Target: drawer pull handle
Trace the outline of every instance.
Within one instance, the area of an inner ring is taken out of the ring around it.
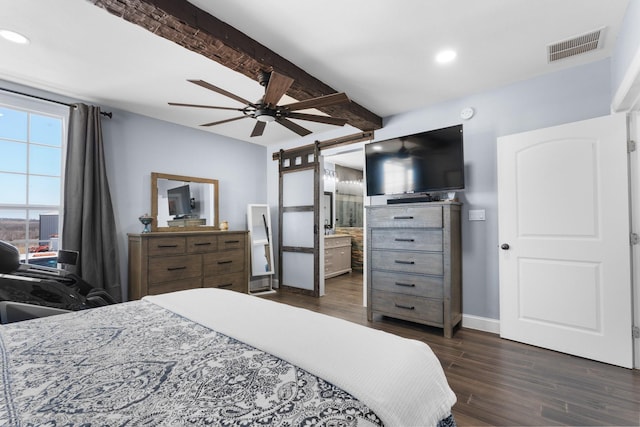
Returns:
[[[226,283],[228,284],[224,284],[218,285],[218,288],[222,288],[229,287],[233,286],[233,283]]]
[[[415,218],[412,216],[394,216],[393,219],[402,220],[410,220]]]
[[[239,243],[241,241],[237,240],[228,240],[224,242],[227,244]]]
[[[415,239],[409,238],[396,238],[395,241],[400,242],[415,242]]]
[[[177,244],[172,244],[174,245],[159,245],[156,247],[161,248],[174,248],[178,246]]]
[[[405,287],[415,287],[416,285],[411,283],[407,283],[395,282],[395,285]]]
[[[219,261],[217,262],[219,265],[224,264],[229,264],[233,262],[232,260],[227,260],[223,261]]]
[[[396,260],[395,259],[395,263],[402,264],[411,265],[415,264],[415,261]]]
[[[170,271],[184,270],[188,267],[184,266],[180,266],[182,267],[168,267],[167,270]]]
[[[194,244],[196,246],[208,246],[212,244],[211,242],[199,242]]]
[[[409,306],[401,305],[396,303],[395,306],[397,308],[411,310],[415,310],[415,307],[413,306]]]

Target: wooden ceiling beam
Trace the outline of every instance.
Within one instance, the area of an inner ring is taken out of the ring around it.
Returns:
[[[272,69],[295,80],[286,94],[299,101],[309,99],[338,92],[284,58],[233,27],[184,0],[88,0],[96,5],[119,17],[136,24],[160,36],[245,75],[257,81],[260,72]],[[348,119],[349,124],[364,131],[381,129],[383,119],[353,101],[349,103],[317,108],[330,116]]]

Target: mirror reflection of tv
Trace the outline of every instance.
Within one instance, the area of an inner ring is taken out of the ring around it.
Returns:
[[[462,124],[372,143],[365,145],[365,153],[367,196],[437,192],[464,189],[464,175],[463,129]]]
[[[176,219],[187,217],[191,214],[190,193],[190,188],[188,184],[167,190],[169,209],[169,214],[174,215]]]

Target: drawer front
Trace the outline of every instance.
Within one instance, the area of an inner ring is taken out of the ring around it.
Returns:
[[[148,251],[150,256],[157,256],[181,254],[186,253],[186,241],[185,237],[161,237],[157,238],[150,238],[148,242]]]
[[[389,270],[410,273],[437,275],[444,275],[443,256],[441,253],[400,252],[388,251],[380,251],[374,250],[372,253],[372,269],[379,270]]]
[[[396,317],[411,320],[426,322],[436,325],[442,325],[444,319],[443,308],[443,301],[441,300],[423,298],[381,291],[373,292],[372,305],[372,310],[392,317]]]
[[[244,234],[235,234],[231,235],[222,235],[218,236],[218,250],[223,251],[237,249],[244,249],[245,245],[246,235]]]
[[[443,229],[374,229],[371,232],[372,248],[379,249],[392,249],[405,250],[428,251],[436,251],[441,252],[443,249]]]
[[[152,284],[194,277],[201,277],[201,273],[202,269],[200,256],[195,256],[179,255],[177,256],[157,257],[149,259],[149,282]]]
[[[385,206],[378,208],[370,208],[368,211],[368,216],[367,220],[370,227],[389,227],[412,228],[443,228],[443,219],[442,206],[424,207],[417,207],[403,206],[393,207]]]
[[[373,270],[371,274],[371,285],[374,290],[391,292],[430,298],[442,299],[444,295],[444,282],[443,277],[413,275],[378,271]]]
[[[350,247],[351,245],[351,237],[349,236],[342,236],[338,237],[331,237],[325,238],[324,243],[325,241],[325,248],[329,249],[330,248],[342,247],[346,246]]]
[[[244,283],[245,279],[245,275],[241,271],[241,273],[224,274],[205,277],[203,281],[203,287],[211,287],[232,290],[242,292],[246,292],[247,283]]]
[[[212,254],[204,254],[204,275],[208,276],[231,273],[242,272],[245,270],[244,250],[232,250],[224,252],[219,252]]]
[[[331,268],[330,269],[331,271],[332,267],[331,266],[333,265],[336,260],[333,250],[325,250],[324,264],[325,266],[325,272],[327,271],[327,267]]]
[[[190,278],[165,282],[161,283],[151,284],[148,289],[148,294],[153,295],[183,290],[197,288],[201,287],[201,277],[196,277],[194,278]]]
[[[193,236],[187,237],[186,244],[187,242],[187,251],[190,253],[194,253],[213,252],[217,251],[218,240],[218,236],[212,235],[204,235],[202,236]]]
[[[350,246],[348,247],[326,248],[325,249],[325,260],[330,259],[336,259],[342,257],[349,257],[350,259],[351,253],[351,248]]]
[[[324,257],[325,263],[330,262],[334,257],[336,253],[334,249],[325,249],[324,253],[325,255]]]

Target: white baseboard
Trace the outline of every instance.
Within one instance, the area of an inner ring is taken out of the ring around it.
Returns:
[[[496,319],[482,317],[471,315],[463,314],[462,322],[462,326],[466,328],[473,329],[496,334],[500,334],[500,321]]]

